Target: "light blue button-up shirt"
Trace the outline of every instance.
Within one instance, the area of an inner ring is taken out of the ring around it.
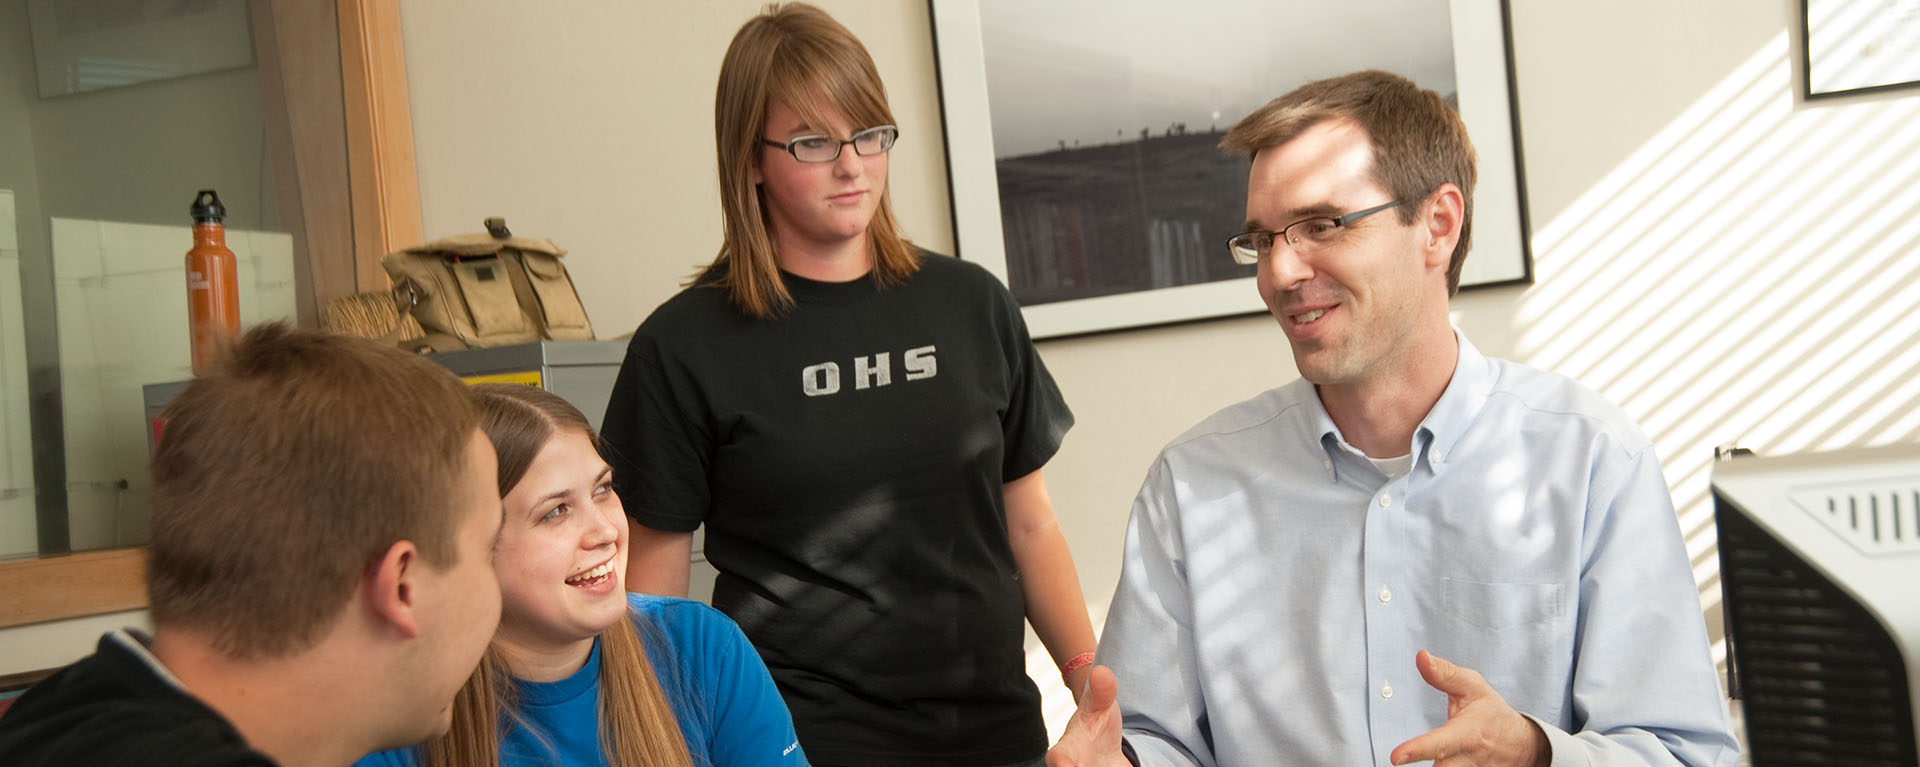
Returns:
[[[1118,674],[1126,737],[1145,765],[1386,765],[1395,746],[1446,723],[1447,697],[1424,683],[1414,664],[1421,648],[1481,673],[1512,707],[1541,724],[1553,748],[1553,765],[1735,765],[1739,760],[1671,498],[1650,443],[1616,407],[1562,376],[1483,356],[1462,337],[1453,380],[1412,438],[1412,471],[1390,480],[1342,437],[1310,384],[1301,380],[1224,409],[1169,444],[1152,467],[1131,513],[1122,575],[1101,641],[1099,659]]]

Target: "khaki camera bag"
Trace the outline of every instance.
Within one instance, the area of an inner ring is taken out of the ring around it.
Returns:
[[[396,305],[411,315],[426,332],[425,337],[400,343],[415,350],[443,351],[514,344],[541,340],[590,340],[595,337],[588,317],[561,259],[565,252],[550,240],[511,236],[502,218],[488,218],[487,232],[449,237],[385,256],[381,264],[394,283],[393,292]]]

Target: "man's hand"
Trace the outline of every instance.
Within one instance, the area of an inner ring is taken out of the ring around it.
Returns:
[[[1552,750],[1544,732],[1533,721],[1513,710],[1477,671],[1452,664],[1423,650],[1416,656],[1416,665],[1425,682],[1448,695],[1448,722],[1441,727],[1395,747],[1389,760],[1396,765],[1430,760],[1437,767],[1547,767]]]
[[[1067,724],[1061,738],[1046,754],[1046,767],[1131,767],[1121,750],[1121,713],[1117,703],[1117,679],[1111,670],[1103,666],[1093,666],[1085,676],[1088,681],[1087,690],[1079,695],[1078,708]]]
[[[1077,705],[1088,689],[1094,665],[1088,664],[1075,669],[1072,673],[1063,676],[1063,682],[1072,695]]]

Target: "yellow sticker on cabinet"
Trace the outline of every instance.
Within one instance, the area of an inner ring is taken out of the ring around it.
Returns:
[[[469,385],[494,383],[521,384],[534,387],[540,387],[542,383],[541,374],[538,370],[471,376],[466,376],[461,379]]]

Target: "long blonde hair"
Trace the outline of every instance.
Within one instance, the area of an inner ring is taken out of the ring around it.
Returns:
[[[624,767],[691,767],[692,761],[675,714],[658,679],[633,620],[620,620],[600,633],[599,731],[607,763]],[[482,429],[492,441],[499,458],[499,487],[502,498],[520,481],[543,445],[562,432],[578,432],[595,439],[591,425],[579,411],[560,397],[533,387],[508,384],[485,384],[472,387],[480,397]],[[465,767],[498,765],[505,721],[517,720],[511,672],[497,648],[491,648],[456,697],[452,709],[452,725],[447,734],[429,741],[424,748],[425,763],[431,767]]]
[[[715,260],[696,275],[692,284],[727,288],[734,306],[745,315],[764,320],[782,315],[794,301],[780,276],[763,196],[751,177],[759,161],[769,105],[777,99],[815,126],[826,124],[817,107],[828,104],[860,128],[896,123],[876,68],[866,49],[854,35],[823,11],[805,3],[773,4],[739,29],[724,58],[715,98],[715,134],[724,224],[724,242]],[[883,288],[903,284],[919,267],[919,252],[903,237],[890,205],[890,191],[883,189],[876,212],[866,228],[874,261],[871,278]]]

